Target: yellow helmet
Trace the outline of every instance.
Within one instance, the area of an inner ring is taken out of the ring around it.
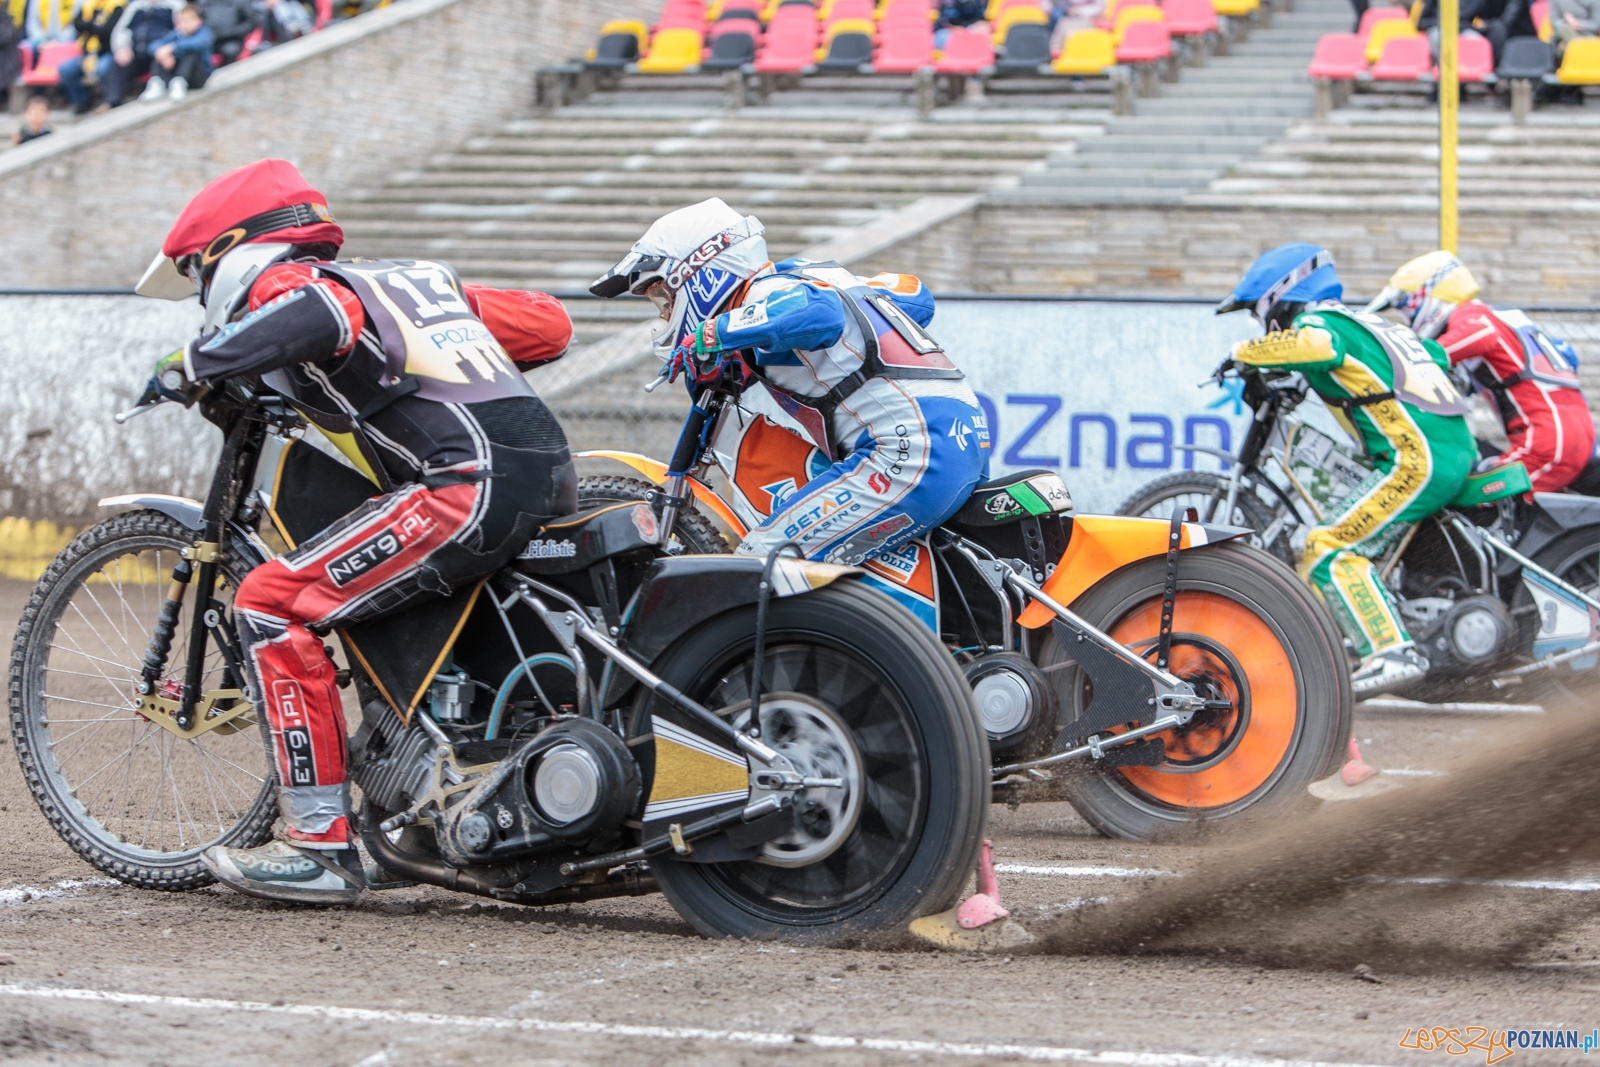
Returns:
[[[1392,307],[1400,309],[1414,332],[1423,337],[1436,338],[1442,333],[1452,312],[1461,304],[1476,297],[1480,292],[1480,287],[1466,266],[1451,252],[1438,250],[1416,258],[1402,266],[1393,274],[1384,290],[1366,307],[1370,312]]]

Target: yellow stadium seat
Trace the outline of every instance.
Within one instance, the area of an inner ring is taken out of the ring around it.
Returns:
[[[640,21],[630,20],[613,20],[602,25],[599,36],[603,37],[614,34],[632,33],[637,37],[639,44],[639,55],[646,55],[649,39],[649,30],[646,24]]]
[[[1113,25],[1120,8],[1136,0],[1107,0],[1100,14],[1096,17],[1096,22],[1105,25]],[[1147,0],[1138,0],[1138,2],[1147,2]]]
[[[1568,44],[1560,66],[1556,73],[1557,80],[1564,84],[1600,84],[1600,38],[1576,38]]]
[[[1137,22],[1161,22],[1166,20],[1161,8],[1148,5],[1124,6],[1117,14],[1112,34],[1114,46],[1121,44],[1128,25]]]
[[[1390,40],[1420,36],[1408,21],[1399,19],[1386,19],[1373,24],[1369,31],[1365,53],[1368,64],[1375,63],[1381,56],[1385,47]]]
[[[1424,0],[1413,0],[1410,6],[1408,14],[1409,21],[1413,28],[1417,27],[1422,13],[1424,9]]]
[[[1550,43],[1552,39],[1553,33],[1550,20],[1547,14],[1537,21],[1536,27],[1538,39],[1546,43]]]
[[[1055,73],[1067,75],[1098,75],[1116,64],[1114,40],[1111,33],[1097,29],[1077,31],[1069,36],[1061,53],[1050,66]]]
[[[659,30],[652,42],[649,53],[636,65],[639,73],[682,73],[699,66],[702,57],[703,41],[701,33],[695,30],[680,28]]]
[[[1237,18],[1244,18],[1256,11],[1260,5],[1260,0],[1212,0],[1213,9],[1216,15]]]
[[[1045,13],[1039,8],[1028,5],[1018,5],[1004,9],[995,23],[992,41],[997,46],[1003,45],[1010,30],[1014,26],[1024,24],[1047,25],[1049,20]]]

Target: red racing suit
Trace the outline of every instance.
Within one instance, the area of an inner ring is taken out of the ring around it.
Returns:
[[[561,356],[571,338],[571,323],[558,301],[542,294],[465,286],[441,263],[279,263],[253,282],[244,318],[189,344],[184,357],[190,379],[207,382],[252,373],[286,396],[373,480],[379,493],[347,516],[244,577],[234,597],[234,613],[254,699],[266,710],[280,775],[280,807],[290,839],[303,846],[344,847],[349,841],[345,722],[334,672],[319,635],[456,589],[504,566],[542,521],[576,511],[576,483],[563,432],[518,371]]]
[[[1492,395],[1511,447],[1498,460],[1523,462],[1528,469],[1534,491],[1555,492],[1566,488],[1591,460],[1595,445],[1595,427],[1575,373],[1558,350],[1545,351],[1542,333],[1519,311],[1495,311],[1475,299],[1459,306],[1451,315],[1440,341],[1452,364],[1466,368],[1480,388]]]

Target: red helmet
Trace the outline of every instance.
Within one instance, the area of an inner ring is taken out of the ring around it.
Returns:
[[[233,170],[208,183],[184,208],[166,238],[160,255],[140,283],[141,292],[147,290],[147,283],[157,282],[148,295],[176,297],[170,290],[178,274],[186,276],[203,295],[218,262],[238,246],[256,243],[299,245],[327,244],[337,248],[343,243],[343,232],[327,209],[325,196],[311,186],[290,162],[268,158]],[[164,260],[176,270],[164,268]]]

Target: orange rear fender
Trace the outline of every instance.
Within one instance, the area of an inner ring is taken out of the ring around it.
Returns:
[[[1111,516],[1080,515],[1073,517],[1070,539],[1061,559],[1041,588],[1056,603],[1070,607],[1075,600],[1106,576],[1126,565],[1148,558],[1164,556],[1168,547],[1171,525],[1168,520]],[[1251,531],[1231,526],[1185,522],[1181,526],[1180,551],[1198,548],[1247,535]],[[1043,604],[1032,602],[1017,620],[1021,625],[1031,629],[1044,626],[1056,617]]]
[[[606,459],[624,464],[659,486],[666,481],[667,465],[644,455],[627,452],[607,450],[592,450],[573,453],[573,459],[595,458]],[[743,538],[749,530],[728,505],[709,485],[691,477],[686,480],[696,500],[717,515],[738,537]]]

